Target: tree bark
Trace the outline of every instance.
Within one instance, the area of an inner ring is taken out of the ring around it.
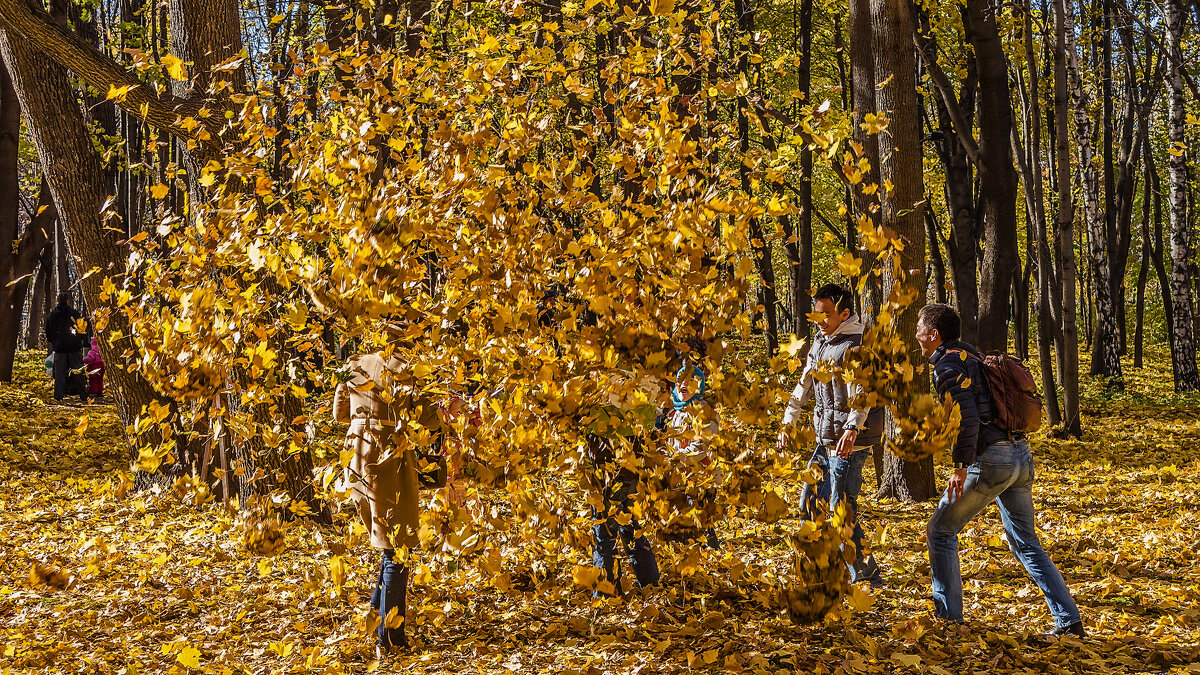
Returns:
[[[1056,180],[1058,193],[1057,236],[1057,250],[1062,312],[1062,343],[1059,352],[1061,363],[1060,377],[1064,396],[1063,424],[1065,433],[1078,437],[1082,436],[1079,403],[1078,339],[1076,321],[1076,274],[1074,250],[1074,210],[1071,192],[1071,173],[1068,130],[1068,93],[1066,45],[1066,0],[1055,0],[1055,22],[1058,47],[1055,51],[1055,85],[1054,96]]]
[[[31,279],[49,239],[46,227],[53,226],[54,210],[39,208],[47,205],[43,201],[23,232],[20,232],[19,206],[20,202],[19,155],[21,120],[20,102],[7,69],[0,63],[0,382],[12,382],[14,360],[20,336],[22,314]]]
[[[1017,183],[1011,151],[1011,128],[1013,119],[1007,61],[999,34],[996,18],[1000,10],[996,0],[967,0],[967,21],[963,22],[968,38],[974,48],[979,78],[979,152],[981,163],[981,191],[985,203],[984,224],[984,252],[982,264],[977,345],[982,351],[1007,350],[1010,288],[1020,263],[1017,247],[1016,212]]]
[[[1200,390],[1200,375],[1197,371],[1189,265],[1189,241],[1192,225],[1187,206],[1188,191],[1185,136],[1185,105],[1181,71],[1183,62],[1182,43],[1185,18],[1185,12],[1182,0],[1165,0],[1165,16],[1169,37],[1168,100],[1169,186],[1169,217],[1171,228],[1170,248],[1171,258],[1170,292],[1173,311],[1172,332],[1173,371],[1175,390],[1180,393]]]
[[[1114,282],[1110,254],[1111,229],[1108,222],[1111,187],[1111,167],[1106,168],[1104,194],[1106,203],[1103,215],[1100,206],[1101,188],[1091,146],[1092,128],[1087,99],[1079,69],[1071,3],[1065,6],[1065,44],[1072,108],[1076,131],[1076,145],[1085,225],[1088,235],[1088,255],[1090,274],[1094,288],[1096,319],[1090,375],[1106,378],[1106,388],[1119,391],[1124,388],[1121,368],[1117,316],[1113,294]],[[1111,132],[1107,124],[1111,119],[1111,101],[1105,100],[1104,105],[1107,117],[1103,125],[1106,141],[1111,141]],[[1106,166],[1111,153],[1106,147],[1104,151]]]
[[[28,40],[14,34],[6,18],[0,20],[0,50],[28,119],[28,126],[73,256],[83,270],[97,269],[100,273],[88,275],[80,281],[87,307],[101,308],[101,281],[106,276],[120,277],[125,271],[125,259],[120,242],[124,233],[106,230],[100,219],[104,174],[99,157],[92,143],[64,69],[44,55]],[[155,403],[169,407],[174,405],[153,390],[149,383],[133,370],[130,358],[135,349],[130,337],[130,327],[122,312],[109,312],[106,331],[98,331],[103,358],[108,365],[107,375],[112,382],[119,416],[127,429],[134,421],[143,407]],[[152,432],[144,436],[130,434],[128,438],[134,458],[141,447],[170,443],[174,439],[156,434]]]
[[[916,54],[912,39],[914,27],[910,3],[906,0],[871,0],[871,18],[874,31],[875,75],[879,83],[876,88],[876,106],[889,120],[888,132],[879,135],[880,177],[893,188],[889,191],[881,188],[883,226],[903,239],[905,245],[900,255],[900,266],[909,277],[903,283],[910,284],[919,296],[897,319],[897,331],[912,353],[919,350],[914,337],[918,309],[925,303],[927,282],[924,273],[926,255],[925,208],[919,113],[920,107],[916,93]],[[884,469],[878,496],[908,501],[923,501],[937,495],[932,458],[917,462],[908,462],[888,453],[884,457]],[[885,274],[884,294],[891,294],[894,285],[902,282],[889,272]]]

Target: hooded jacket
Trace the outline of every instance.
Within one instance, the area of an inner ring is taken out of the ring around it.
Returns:
[[[884,417],[882,408],[864,409],[851,409],[849,403],[861,391],[859,386],[845,383],[838,374],[824,382],[814,376],[817,371],[840,368],[849,349],[861,344],[865,327],[857,315],[852,315],[840,324],[831,335],[818,334],[810,351],[800,381],[790,397],[783,419],[785,425],[794,424],[799,417],[803,405],[811,394],[814,398],[813,425],[817,440],[820,444],[829,447],[835,446],[848,425],[855,426],[859,431],[854,448],[869,447],[879,442],[883,437]]]

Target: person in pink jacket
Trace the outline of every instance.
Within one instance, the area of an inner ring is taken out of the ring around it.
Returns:
[[[87,398],[94,400],[99,400],[103,394],[104,365],[100,351],[100,346],[98,338],[92,336],[89,350],[83,360],[87,375]]]

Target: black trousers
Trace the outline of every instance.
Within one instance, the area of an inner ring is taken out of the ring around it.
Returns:
[[[61,401],[65,396],[80,395],[86,403],[87,397],[87,377],[83,368],[83,358],[82,351],[74,352],[55,352],[54,357],[54,398]]]

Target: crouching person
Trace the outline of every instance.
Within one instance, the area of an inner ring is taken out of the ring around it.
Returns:
[[[944,620],[963,621],[962,589],[957,537],[967,524],[993,500],[998,507],[1011,550],[1039,587],[1055,621],[1051,635],[1085,635],[1080,615],[1058,569],[1043,549],[1035,529],[1035,509],[1031,491],[1035,480],[1034,464],[1025,435],[1002,428],[996,422],[995,407],[980,354],[974,347],[960,340],[960,317],[951,306],[933,303],[920,309],[915,337],[933,369],[933,380],[940,398],[949,394],[960,407],[961,424],[952,455],[956,469],[948,479],[948,487],[926,526],[935,613]]]

